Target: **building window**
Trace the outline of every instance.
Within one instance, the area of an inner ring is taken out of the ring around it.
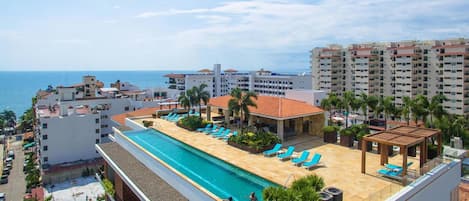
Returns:
[[[47,123],[43,123],[42,126],[43,129],[47,129],[47,125],[48,127]]]
[[[96,118],[95,120],[96,124],[99,124],[99,118]]]
[[[43,157],[43,160],[45,163],[48,162],[48,157]]]
[[[98,135],[100,133],[100,129],[96,129],[95,131]]]
[[[96,139],[96,144],[99,144],[99,139]]]
[[[126,111],[129,111],[129,106],[127,106],[123,109]]]
[[[43,151],[47,151],[48,150],[48,146],[46,145],[43,146]]]
[[[48,135],[42,135],[42,139],[45,140],[49,139],[48,138]]]

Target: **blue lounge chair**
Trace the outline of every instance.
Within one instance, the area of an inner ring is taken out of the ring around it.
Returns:
[[[305,162],[303,163],[303,167],[307,169],[310,169],[314,167],[319,164],[321,158],[321,154],[315,153],[312,159],[310,160],[312,161]]]
[[[196,131],[202,132],[206,130],[210,129],[211,125],[212,124],[207,124],[205,128],[197,128]]]
[[[230,135],[225,136],[218,138],[220,139],[224,139],[222,140],[227,141],[230,136],[235,136],[239,134],[237,133],[239,132],[235,131]]]
[[[403,169],[402,168],[390,169],[384,168],[386,169],[381,169],[377,171],[378,173],[379,174],[384,176],[387,177],[394,179],[400,179]]]
[[[170,120],[176,116],[177,114],[176,113],[172,113],[169,117],[169,114],[168,117],[167,115],[165,119],[169,121]]]
[[[163,119],[167,119],[171,117],[174,113],[170,112],[172,113],[170,113],[167,115],[162,117]]]
[[[213,125],[213,127],[211,128],[209,128],[204,131],[203,132],[207,134],[212,133],[210,132],[214,132],[218,129],[217,125]]]
[[[389,169],[397,169],[401,168],[402,170],[402,167],[397,165],[391,164],[386,164],[385,167]],[[412,162],[408,162],[407,165],[408,168],[410,166],[414,163]]]
[[[180,116],[181,115],[178,114],[174,115],[172,118],[168,119],[172,122],[175,122],[179,120]]]
[[[296,165],[300,165],[307,160],[308,157],[310,153],[309,151],[303,151],[300,157],[294,158],[292,160],[293,164]]]
[[[219,129],[213,132],[209,133],[206,134],[215,135],[220,135],[223,131],[224,133],[225,128],[224,127],[220,127]]]
[[[277,157],[281,160],[285,160],[290,159],[293,153],[295,148],[293,147],[295,146],[289,146],[286,152],[278,155]]]
[[[229,129],[225,129],[222,133],[218,134],[214,134],[211,136],[217,138],[220,137],[226,136],[232,131]]]
[[[268,150],[263,152],[264,156],[271,156],[275,154],[281,149],[282,145],[283,144],[277,144],[270,150]]]

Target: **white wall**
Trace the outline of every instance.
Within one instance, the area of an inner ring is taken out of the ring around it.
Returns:
[[[442,164],[426,174],[397,193],[391,197],[386,200],[391,201],[431,201],[429,200],[441,201],[450,200],[451,196],[450,195],[453,190],[458,187],[459,182],[460,184],[461,172],[461,160],[455,160],[448,164]]]
[[[294,90],[286,90],[285,93],[285,97],[291,99],[303,101],[315,106],[320,106],[322,99],[326,98],[327,95],[326,92],[322,91],[312,90],[298,90],[292,89]]]
[[[97,139],[100,140],[100,122],[96,123],[96,119],[100,119],[100,113],[95,114],[79,115],[74,114],[69,116],[63,117],[41,118],[40,121],[41,137],[39,135],[41,155],[41,164],[48,164],[52,165],[67,162],[91,159],[99,157],[94,148]],[[42,128],[42,123],[47,123],[47,128]],[[44,157],[48,157],[48,162],[44,162]],[[48,147],[48,151],[44,151],[44,146]],[[47,135],[47,139],[43,139],[43,135]],[[97,134],[95,131],[99,129]]]

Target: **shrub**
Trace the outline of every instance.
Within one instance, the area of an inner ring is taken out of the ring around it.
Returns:
[[[322,178],[318,176],[314,175],[310,175],[299,179],[293,182],[291,188],[275,187],[269,187],[264,189],[262,194],[264,200],[269,201],[302,201],[304,200],[319,201],[319,196],[317,192],[321,190],[325,186]]]
[[[152,124],[155,122],[151,121],[144,120],[143,123],[144,127],[148,127],[147,128],[154,125]]]
[[[326,126],[324,127],[323,128],[323,132],[328,133],[336,132],[338,129],[336,126]]]
[[[104,179],[103,181],[102,179],[102,184],[106,193],[112,197],[114,196],[115,192],[113,185],[108,179]]]
[[[233,142],[240,145],[245,145],[251,148],[258,149],[275,144],[281,142],[280,138],[275,134],[261,130],[260,130],[255,133],[253,132],[248,132],[239,134],[235,136],[231,136],[228,140],[228,141]]]
[[[198,116],[188,116],[179,120],[177,123],[178,126],[192,131],[196,130],[197,128],[201,128],[206,126],[209,122],[204,120]]]

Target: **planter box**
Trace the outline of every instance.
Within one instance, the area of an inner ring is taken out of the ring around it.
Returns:
[[[335,143],[333,144],[337,143],[337,132],[332,132],[326,133],[325,131],[323,138],[324,142],[327,143]]]
[[[372,148],[372,142],[367,142],[367,146],[366,151],[372,151],[373,146]],[[357,149],[361,150],[362,148],[362,140],[358,140]]]
[[[228,144],[235,147],[240,149],[243,150],[247,151],[254,154],[260,153],[265,151],[268,150],[272,149],[275,145],[273,144],[268,146],[262,147],[264,148],[258,149],[252,148],[246,145],[244,145],[238,144],[234,142],[228,141]]]
[[[353,145],[353,136],[351,135],[340,135],[340,145],[347,147],[352,147]]]

